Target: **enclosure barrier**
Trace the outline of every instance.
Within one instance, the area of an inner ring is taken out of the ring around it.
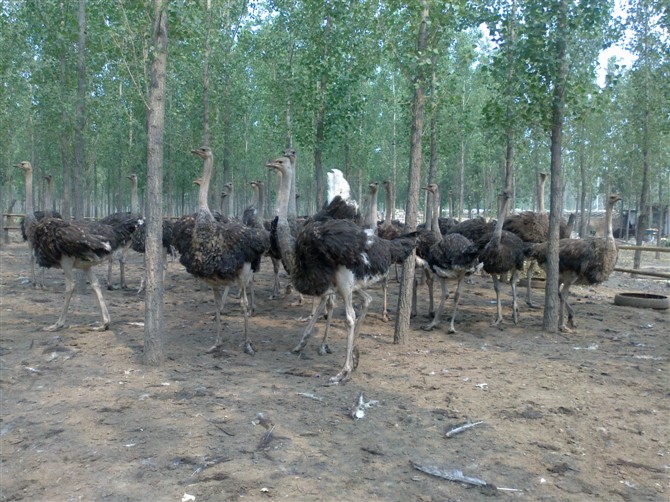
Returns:
[[[615,266],[614,271],[625,273],[670,279],[670,273],[657,272],[651,271],[645,271],[638,269],[631,269],[616,267]],[[665,247],[647,246],[618,245],[617,245],[618,250],[648,251],[653,252],[670,253],[670,248]]]

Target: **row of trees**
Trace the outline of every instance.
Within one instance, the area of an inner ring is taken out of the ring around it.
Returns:
[[[167,70],[165,169],[166,214],[176,215],[191,209],[198,166],[188,150],[207,141],[216,153],[216,189],[231,180],[236,187],[235,207],[244,206],[249,196],[246,181],[267,178],[263,163],[287,146],[294,146],[300,157],[298,188],[301,212],[310,212],[323,201],[323,171],[340,167],[359,191],[369,180],[395,179],[400,208],[406,203],[413,75],[424,66],[427,76],[423,180],[438,180],[444,192],[452,191],[453,212],[495,208],[495,191],[503,185],[506,136],[512,134],[516,168],[513,183],[516,207],[537,208],[536,173],[550,170],[551,113],[560,36],[565,44],[565,126],[562,147],[566,207],[588,210],[607,190],[621,190],[628,208],[668,200],[668,13],[660,2],[637,0],[627,5],[626,30],[612,14],[612,1],[565,2],[563,15],[555,1],[442,2],[431,5],[426,52],[416,55],[416,31],[421,8],[397,2],[287,1],[204,0],[200,2],[171,2],[168,7],[172,38]],[[10,165],[20,160],[32,160],[37,174],[55,174],[60,212],[98,216],[129,207],[129,192],[125,175],[135,171],[143,181],[146,173],[146,134],[151,35],[151,10],[145,2],[63,1],[4,2],[0,40],[3,87],[1,126],[5,134],[2,157],[3,196],[8,203],[20,196],[22,185]],[[623,68],[610,61],[604,85],[598,83],[597,60],[602,48],[625,39],[629,50],[638,57],[633,67]]]
[[[128,2],[31,0],[3,2],[0,20],[0,64],[4,78],[0,123],[6,134],[2,156],[3,200],[20,198],[21,183],[10,166],[19,160],[30,159],[38,176],[48,172],[56,176],[61,212],[68,216],[97,216],[129,207],[125,175],[136,172],[147,192],[147,214],[172,216],[191,210],[192,182],[201,166],[187,153],[195,146],[208,143],[216,154],[215,188],[231,181],[237,188],[237,205],[247,204],[247,181],[269,176],[263,164],[289,146],[299,153],[297,185],[301,212],[312,212],[324,199],[323,172],[332,167],[341,167],[361,196],[368,180],[393,179],[399,207],[406,206],[410,223],[416,222],[419,184],[434,181],[451,194],[452,209],[459,217],[466,210],[493,210],[498,189],[511,190],[515,207],[538,207],[536,181],[539,171],[551,171],[551,228],[555,238],[564,204],[586,213],[606,192],[621,191],[628,207],[638,209],[641,231],[651,203],[666,204],[670,190],[669,51],[670,12],[663,2],[635,0],[626,5],[624,25],[614,14],[614,0],[579,2],[564,0],[400,1],[227,0]],[[603,86],[598,82],[597,61],[602,49],[621,42],[638,58],[628,69],[609,61]],[[545,325],[555,324],[555,295],[547,295]]]

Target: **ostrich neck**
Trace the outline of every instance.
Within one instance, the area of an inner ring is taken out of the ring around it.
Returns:
[[[278,219],[277,230],[278,244],[282,258],[289,269],[289,274],[292,274],[295,268],[295,242],[291,233],[288,221],[290,190],[293,173],[289,170],[284,174],[280,174],[280,182],[279,193],[277,199],[277,213]]]
[[[25,172],[25,208],[26,214],[31,214],[34,212],[33,201],[33,175],[32,170],[26,169]]]
[[[432,194],[433,198],[433,206],[432,223],[431,228],[435,236],[439,239],[443,238],[442,237],[439,226],[440,206],[440,195],[437,191]]]
[[[378,193],[376,189],[372,189],[370,193],[370,206],[367,218],[366,226],[371,229],[375,229],[377,220],[378,198]]]
[[[44,200],[44,211],[53,211],[53,179],[48,179],[47,181]]]
[[[606,233],[605,237],[609,240],[614,241],[613,230],[613,204],[608,201],[606,209]]]
[[[499,208],[498,214],[498,218],[493,232],[492,239],[499,243],[501,241],[503,225],[508,211],[509,203],[509,197],[503,197],[502,201]]]
[[[199,203],[199,210],[204,212],[210,213],[208,202],[208,194],[211,177],[212,173],[213,159],[211,156],[207,156],[203,161],[203,173],[199,189],[198,201]]]
[[[265,217],[264,196],[264,187],[259,185],[256,188],[258,192],[258,209],[260,217],[263,218]]]
[[[392,183],[389,182],[387,185],[386,204],[385,224],[389,226],[392,222],[392,219],[394,211],[394,207],[393,192],[394,188]]]
[[[131,182],[131,213],[134,215],[139,214],[139,208],[138,193],[137,180],[133,179]]]

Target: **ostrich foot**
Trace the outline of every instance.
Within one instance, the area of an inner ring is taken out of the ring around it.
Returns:
[[[526,306],[527,304],[528,308],[537,310],[541,308],[540,307],[532,302],[533,301],[526,301]]]
[[[457,332],[453,326],[451,326],[448,330],[448,334],[453,334],[457,333]]]
[[[311,320],[313,316],[310,313],[309,315],[297,318],[298,321],[303,322],[307,322]]]
[[[290,351],[295,354],[300,354],[303,350],[305,347],[307,343],[306,341],[302,341]]]
[[[95,323],[88,326],[91,326],[92,331],[105,331],[109,329],[109,323],[105,323],[101,324],[97,323]]]
[[[352,354],[352,366],[350,369],[345,363],[345,367],[334,377],[330,378],[329,383],[331,385],[336,385],[341,383],[345,383],[349,378],[353,372],[358,366],[359,358],[359,354],[358,347],[354,347]]]
[[[268,300],[276,300],[278,299],[278,295],[275,294],[271,294],[268,298]]]
[[[255,352],[253,348],[252,343],[251,341],[246,341],[245,344],[244,352],[252,356],[256,355],[255,354]]]
[[[559,327],[559,331],[563,333],[571,333],[574,331],[564,324]]]
[[[322,343],[319,349],[318,350],[318,354],[322,356],[333,353],[332,352],[332,351],[327,343]]]
[[[490,326],[492,327],[496,327],[500,325],[503,320],[501,316],[500,318],[496,318],[491,324]]]
[[[430,324],[423,325],[422,328],[425,331],[432,331],[437,325],[437,323],[428,323]]]
[[[298,300],[288,304],[293,307],[299,306],[302,306],[304,301]]]
[[[107,290],[111,291],[115,291],[120,289],[122,288],[118,285],[108,284],[107,286]]]
[[[43,328],[43,331],[50,332],[55,332],[67,326],[58,322],[50,326]]]
[[[383,312],[382,315],[382,321],[385,322],[389,322],[391,319],[387,312]]]

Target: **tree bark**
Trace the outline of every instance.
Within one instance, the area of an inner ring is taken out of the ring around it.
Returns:
[[[409,184],[406,211],[406,224],[409,232],[416,229],[421,175],[422,149],[422,135],[424,116],[426,78],[423,65],[418,65],[414,82],[414,93],[412,113],[411,140],[409,166]],[[414,251],[403,265],[394,335],[394,344],[404,344],[408,343],[408,337],[412,299],[412,289],[414,280],[416,257]],[[421,18],[418,35],[417,52],[418,57],[425,53],[427,46],[427,28],[429,13],[428,2],[423,0]]]
[[[153,45],[151,71],[151,79],[148,102],[147,191],[146,218],[146,246],[145,250],[146,270],[144,349],[144,364],[158,366],[164,362],[163,316],[163,270],[162,247],[162,207],[164,116],[165,111],[167,51],[168,45],[168,0],[153,0],[154,21],[153,28]]]
[[[75,220],[84,218],[84,204],[83,177],[85,166],[85,142],[84,131],[86,120],[86,88],[87,84],[85,60],[86,40],[86,25],[85,0],[79,0],[79,11],[78,15],[79,31],[78,56],[77,99],[75,114],[74,146],[75,154],[75,166],[73,176],[73,212]]]
[[[212,17],[211,6],[211,0],[206,0],[205,7],[206,8],[205,49],[204,57],[203,82],[203,146],[210,146],[210,119],[209,74],[209,63],[211,51],[210,32]]]
[[[545,300],[543,323],[543,330],[548,333],[555,333],[558,328],[558,320],[559,298],[558,290],[559,284],[559,233],[562,205],[562,182],[561,173],[562,169],[561,156],[566,74],[566,51],[567,8],[566,0],[561,0],[559,8],[558,25],[557,29],[558,71],[555,75],[552,110],[551,151],[550,209],[549,220],[549,232]]]

